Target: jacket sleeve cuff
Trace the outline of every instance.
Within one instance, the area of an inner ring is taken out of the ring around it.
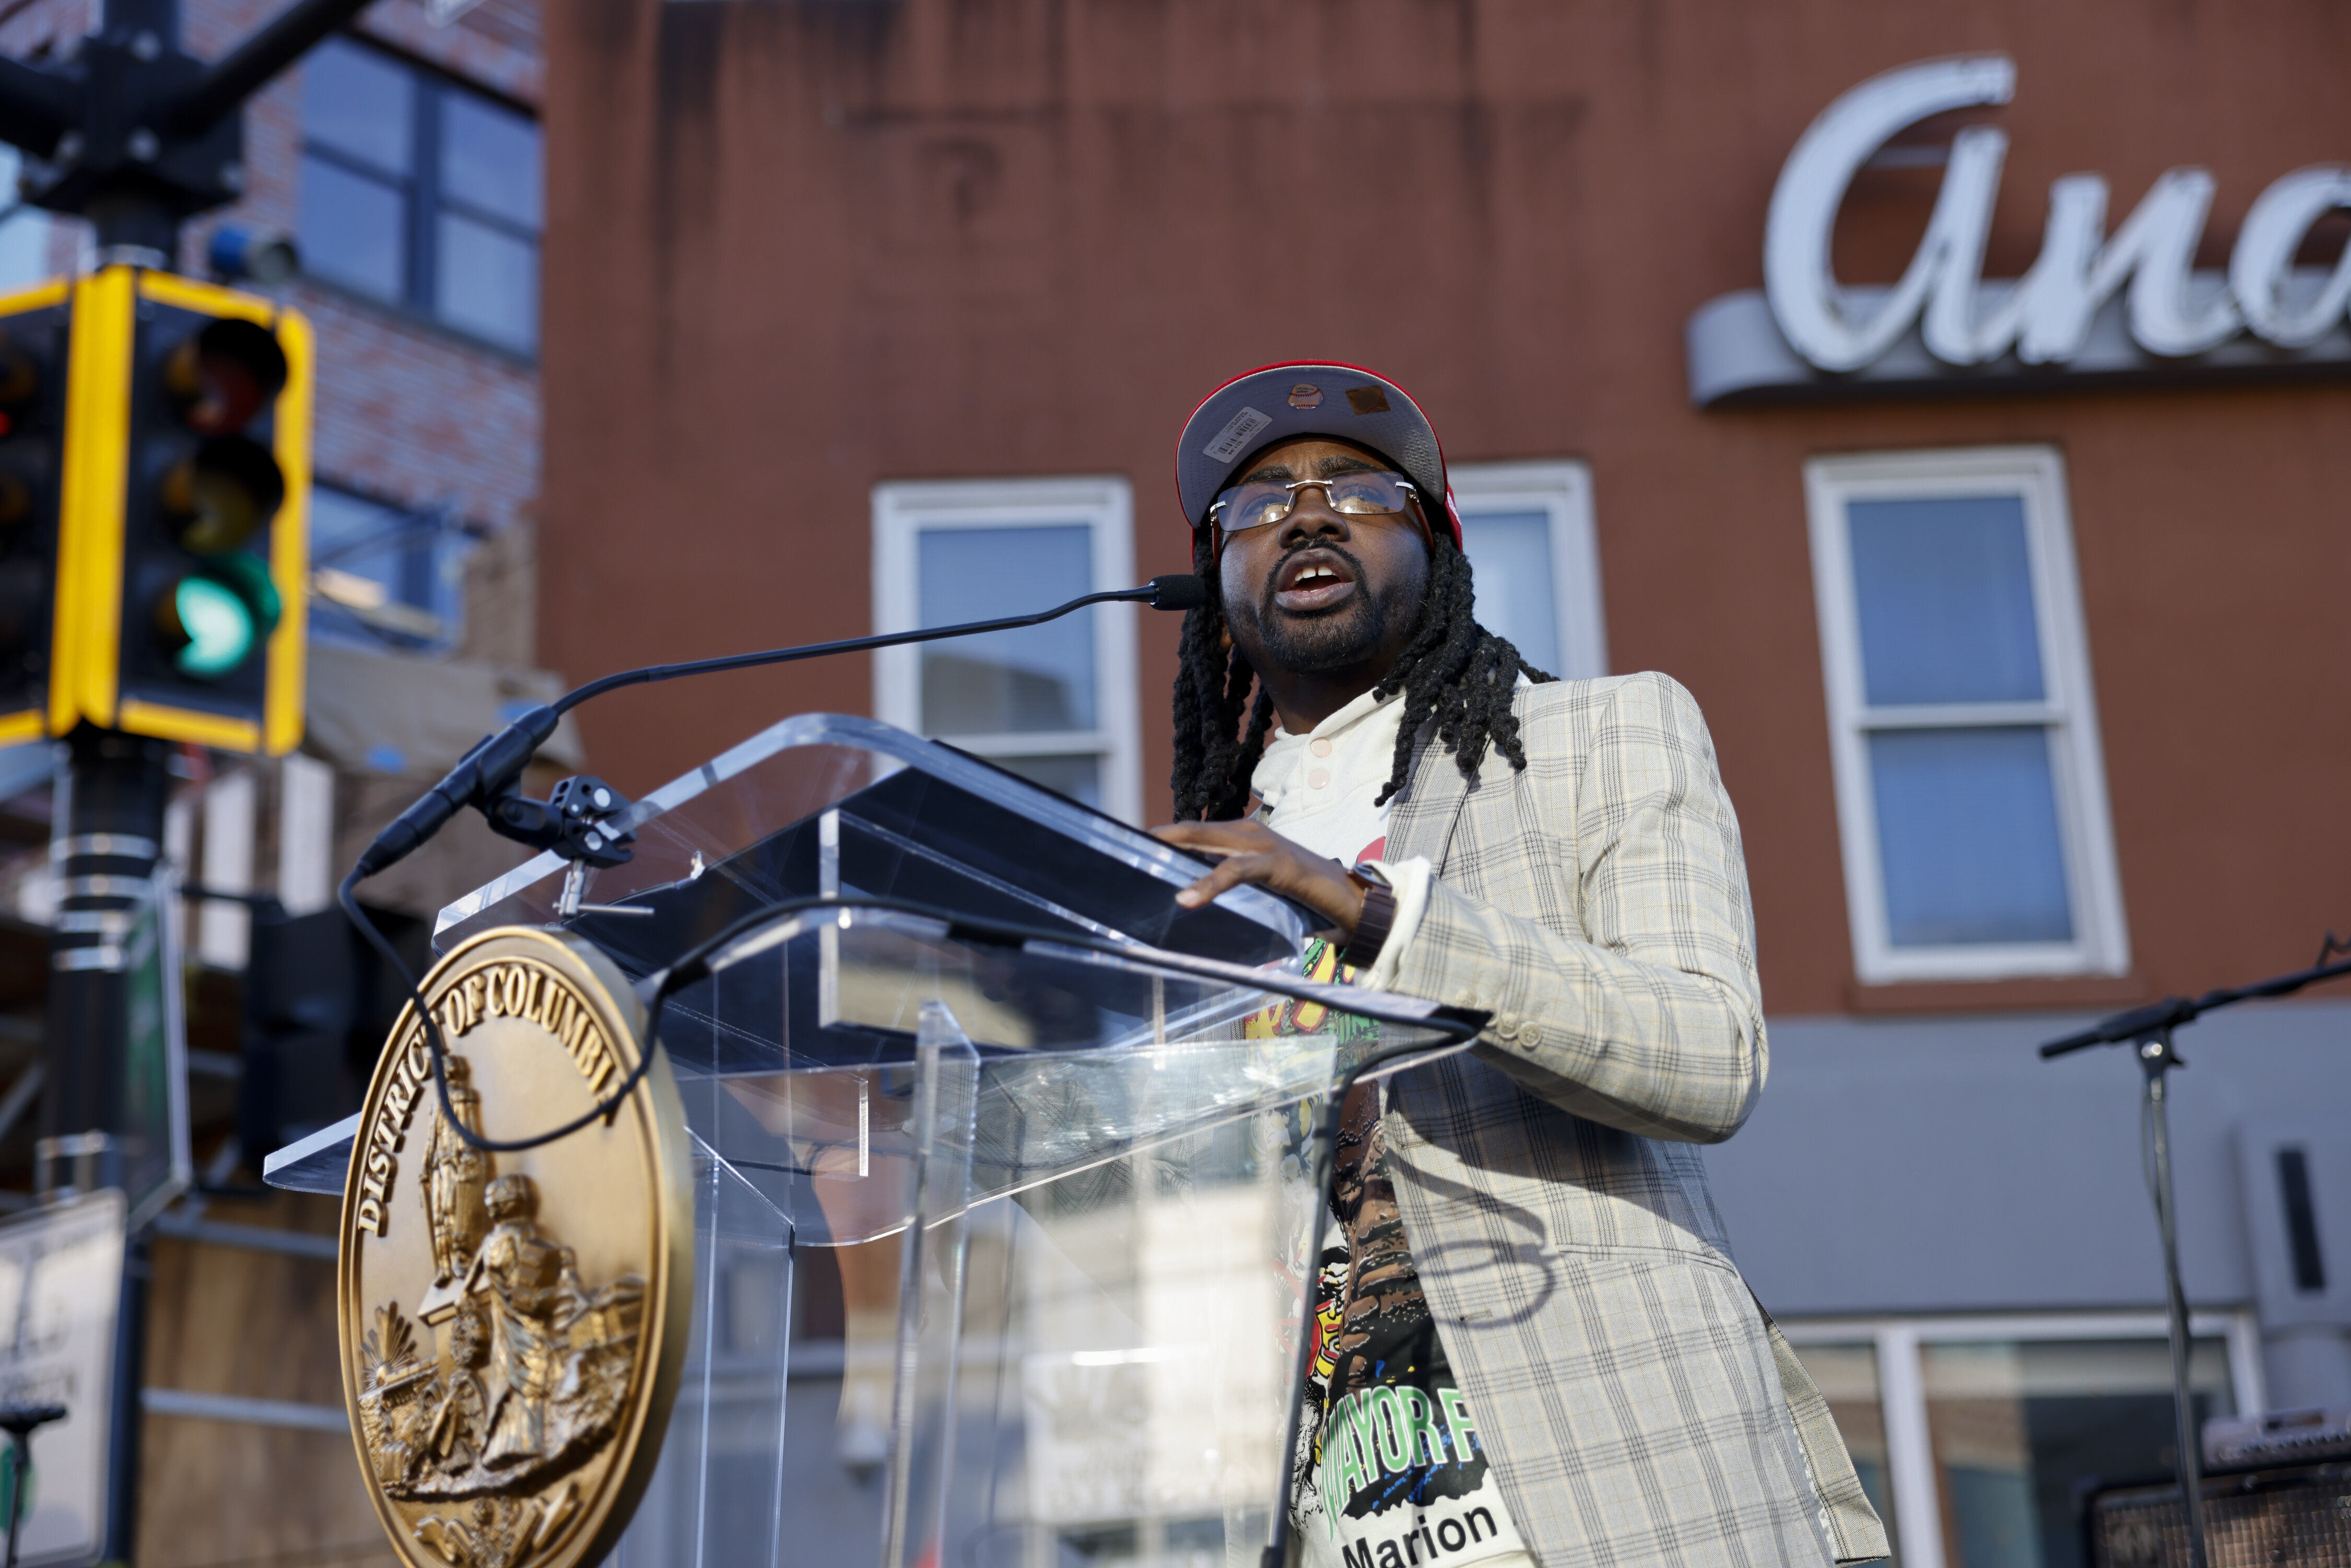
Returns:
[[[1428,904],[1434,867],[1425,856],[1401,861],[1370,861],[1388,880],[1397,906],[1387,939],[1372,968],[1357,977],[1357,984],[1379,989],[1392,989],[1402,961],[1417,931]]]

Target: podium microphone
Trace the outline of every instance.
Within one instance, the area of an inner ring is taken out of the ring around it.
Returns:
[[[633,669],[601,677],[527,712],[472,748],[447,775],[384,829],[357,862],[347,886],[373,876],[409,855],[439,831],[465,805],[485,806],[506,791],[556,728],[562,714],[595,696],[623,686],[799,661],[804,659],[1020,628],[1047,622],[1096,603],[1133,601],[1164,611],[1186,611],[1207,602],[1207,589],[1200,577],[1169,573],[1134,589],[1096,592],[1039,613]]]

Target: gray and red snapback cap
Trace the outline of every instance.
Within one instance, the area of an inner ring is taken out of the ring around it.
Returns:
[[[1350,441],[1388,458],[1415,485],[1431,518],[1440,508],[1456,549],[1461,546],[1461,525],[1450,494],[1441,447],[1434,428],[1416,402],[1398,384],[1368,370],[1341,362],[1286,361],[1252,370],[1216,389],[1192,413],[1179,440],[1175,467],[1179,497],[1187,521],[1196,531],[1206,524],[1208,507],[1254,454],[1286,439],[1318,436]]]

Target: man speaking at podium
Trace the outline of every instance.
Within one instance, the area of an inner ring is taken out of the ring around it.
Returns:
[[[1308,961],[1357,982],[1491,1013],[1476,1050],[1354,1092],[1344,1111],[1332,1198],[1341,1244],[1322,1258],[1327,1301],[1291,1509],[1307,1564],[1369,1568],[1397,1564],[1826,1564],[1886,1556],[1887,1544],[1823,1400],[1739,1276],[1696,1149],[1738,1130],[1765,1082],[1766,1043],[1741,843],[1702,717],[1687,692],[1660,674],[1570,683],[1541,673],[1474,620],[1470,573],[1436,433],[1400,386],[1359,368],[1312,361],[1265,367],[1221,386],[1191,415],[1177,449],[1177,483],[1208,601],[1187,614],[1175,697],[1175,824],[1160,836],[1218,863],[1178,898],[1194,905],[1238,883],[1261,883],[1324,915],[1332,931]]]

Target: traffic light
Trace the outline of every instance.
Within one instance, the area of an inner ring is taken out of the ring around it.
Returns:
[[[58,625],[48,716],[50,733],[63,735],[78,723],[225,749],[282,755],[299,741],[303,718],[311,346],[307,321],[267,299],[135,267],[115,267],[75,284],[65,473],[59,529]]]
[[[63,455],[70,308],[68,285],[60,280],[0,298],[0,745],[37,738],[45,732],[53,622],[53,590],[57,561],[59,477]]]

